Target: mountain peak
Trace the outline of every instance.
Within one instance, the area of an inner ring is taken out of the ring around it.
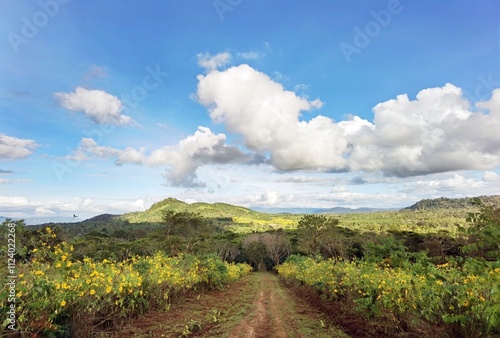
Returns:
[[[188,205],[187,203],[172,197],[169,197],[161,201],[155,203],[147,210],[152,211],[157,209],[174,208],[184,207]]]

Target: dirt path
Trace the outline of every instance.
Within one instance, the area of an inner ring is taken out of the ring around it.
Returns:
[[[327,319],[321,312],[314,308],[309,306],[306,301],[287,288],[282,285],[279,278],[275,273],[255,273],[258,280],[258,285],[255,291],[255,295],[249,309],[244,318],[239,321],[230,332],[228,337],[233,338],[295,338],[310,337],[319,338],[323,337],[336,338],[345,338],[349,336],[335,326],[327,324]]]
[[[152,311],[136,319],[128,321],[125,325],[110,332],[102,332],[95,336],[102,337],[124,338],[133,337],[181,337],[280,338],[326,337],[337,338],[350,337],[333,325],[325,325],[328,321],[325,315],[317,309],[311,306],[301,297],[282,285],[277,275],[269,272],[257,272],[245,277],[240,281],[230,284],[223,290],[217,290],[196,294],[188,295],[178,302],[171,305],[171,309],[165,312],[159,311]]]
[[[252,310],[232,331],[229,337],[239,338],[270,337],[283,338],[288,337],[284,324],[287,320],[288,315],[285,311],[290,308],[290,304],[291,300],[285,297],[282,289],[277,280],[277,276],[269,273],[261,273],[259,286],[252,304]]]

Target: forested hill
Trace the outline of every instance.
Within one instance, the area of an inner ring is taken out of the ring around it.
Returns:
[[[473,207],[473,197],[459,198],[450,198],[440,197],[442,198],[430,199],[425,199],[418,202],[401,210],[417,210],[440,209],[465,209]],[[492,196],[480,196],[478,197],[484,205],[489,205],[500,206],[500,195],[494,195]]]
[[[235,217],[239,216],[261,218],[264,214],[250,209],[225,203],[195,203],[189,204],[174,198],[168,198],[154,204],[147,210],[143,212],[134,212],[125,214],[120,216],[121,219],[129,221],[130,223],[147,222],[157,222],[161,220],[163,215],[163,212],[169,210],[176,212],[189,212],[198,213],[203,217],[208,218]]]

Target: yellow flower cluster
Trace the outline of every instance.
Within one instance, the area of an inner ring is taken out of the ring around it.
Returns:
[[[493,268],[474,274],[468,273],[467,266],[456,267],[449,263],[436,266],[430,265],[425,272],[418,272],[411,268],[393,268],[363,261],[353,262],[330,260],[318,261],[314,259],[294,256],[276,269],[282,277],[299,281],[317,289],[332,299],[339,299],[343,298],[354,299],[359,306],[369,311],[387,310],[395,314],[398,319],[404,316],[416,316],[437,323],[444,321],[471,320],[484,323],[485,327],[497,325],[493,320],[500,317],[500,268]]]
[[[126,261],[120,262],[105,259],[99,262],[85,257],[82,261],[72,259],[73,246],[62,243],[51,247],[47,245],[32,251],[38,255],[26,264],[19,264],[20,282],[17,286],[16,296],[20,299],[16,302],[19,324],[31,332],[38,332],[42,326],[47,327],[52,326],[58,314],[65,312],[65,317],[84,313],[96,313],[113,311],[121,316],[125,316],[144,311],[148,307],[166,309],[172,293],[180,294],[184,290],[205,286],[209,287],[217,287],[240,278],[251,271],[251,267],[245,264],[231,264],[221,261],[217,256],[197,257],[189,255],[168,256],[160,252],[148,257],[134,257]],[[7,297],[0,297],[0,308],[5,308]],[[54,234],[49,227],[44,230],[49,235]]]

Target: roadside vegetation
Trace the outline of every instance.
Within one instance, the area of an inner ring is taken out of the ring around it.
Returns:
[[[442,200],[425,201],[406,210],[352,214],[270,215],[221,203],[214,204],[198,203],[192,206],[172,198],[159,202],[145,212],[120,215],[102,215],[80,223],[26,226],[22,220],[16,222],[16,299],[17,330],[15,334],[6,329],[8,322],[3,323],[4,335],[19,336],[34,334],[57,337],[86,336],[115,331],[120,325],[151,311],[169,312],[181,300],[199,296],[210,290],[230,290],[233,284],[251,271],[277,271],[286,285],[301,294],[312,291],[340,309],[351,309],[361,318],[388,318],[388,333],[422,333],[422,327],[430,327],[429,331],[444,337],[471,337],[500,334],[500,213],[498,197],[484,197],[465,201]],[[0,307],[3,313],[7,312],[8,287],[3,285],[0,291]],[[181,327],[186,330],[184,336],[195,335],[196,323],[187,323]],[[317,323],[325,327],[336,321],[330,312]],[[2,238],[6,238],[11,220],[6,220],[0,229]],[[220,327],[201,320],[206,330]],[[213,313],[219,323],[225,322],[220,313]],[[7,257],[7,248],[1,246],[0,255]],[[358,336],[347,328],[345,332]]]
[[[315,289],[332,302],[340,302],[347,304],[370,317],[389,318],[393,326],[403,332],[418,332],[422,326],[431,324],[442,330],[441,335],[452,337],[475,337],[500,334],[500,210],[485,206],[477,201],[481,211],[469,215],[468,220],[472,225],[459,238],[437,241],[438,250],[432,255],[429,247],[424,250],[412,250],[394,236],[380,236],[364,245],[362,255],[352,252],[347,254],[342,250],[328,250],[329,246],[320,243],[325,250],[319,252],[317,240],[325,237],[327,231],[334,232],[336,220],[311,216],[298,223],[300,227],[312,232],[307,247],[314,256],[290,255],[285,262],[275,268],[283,278]]]

